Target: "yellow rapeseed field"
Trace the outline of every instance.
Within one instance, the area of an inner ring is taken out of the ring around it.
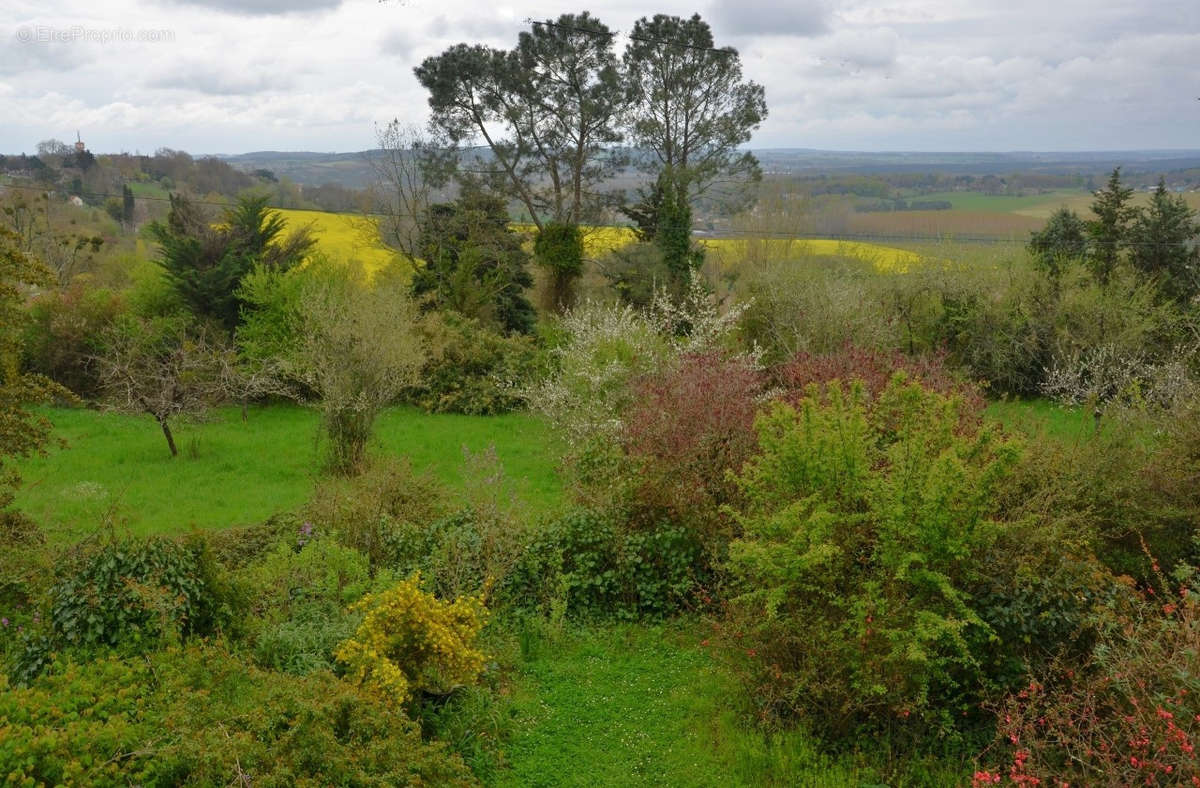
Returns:
[[[786,262],[809,256],[836,256],[853,258],[872,263],[880,272],[903,272],[922,261],[921,256],[911,251],[870,243],[824,239],[713,238],[699,240],[710,260],[722,269],[729,269],[744,261],[767,262]],[[279,209],[291,228],[312,224],[321,251],[333,260],[359,260],[371,274],[388,264],[404,259],[401,255],[383,245],[379,238],[377,221],[371,217],[303,210]],[[630,227],[596,226],[584,230],[585,255],[591,260],[635,242],[636,237]],[[513,229],[531,236],[527,246],[532,251],[533,225],[515,223]]]
[[[920,263],[923,258],[914,252],[898,248],[869,243],[828,239],[813,239],[713,238],[699,240],[709,259],[722,269],[727,269],[749,259],[758,262],[786,262],[809,256],[836,256],[853,258],[872,263],[881,272],[905,272],[912,266]],[[630,227],[597,226],[584,229],[585,255],[592,259],[635,242],[636,236]],[[528,224],[513,224],[515,230],[532,234],[534,227]]]
[[[369,275],[392,263],[402,260],[403,256],[385,246],[380,239],[377,221],[372,217],[307,210],[277,209],[287,221],[289,231],[310,225],[317,240],[317,249],[332,260],[346,262],[353,260],[360,261]]]

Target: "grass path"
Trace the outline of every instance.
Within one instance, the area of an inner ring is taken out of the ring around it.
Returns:
[[[879,751],[835,757],[820,754],[812,740],[799,731],[768,735],[754,728],[736,711],[741,690],[700,643],[706,633],[701,622],[685,619],[662,625],[613,625],[569,630],[557,636],[533,638],[515,672],[511,716],[516,731],[504,749],[507,768],[497,771],[496,786],[546,788],[596,786],[864,786],[883,783],[878,770],[867,764],[880,756]],[[962,782],[945,764],[893,779],[893,784],[947,785]]]

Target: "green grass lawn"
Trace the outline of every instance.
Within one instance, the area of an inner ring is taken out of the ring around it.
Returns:
[[[739,711],[743,691],[702,644],[708,632],[700,621],[686,618],[665,625],[605,625],[521,636],[523,656],[511,670],[510,698],[506,712],[512,731],[503,749],[505,768],[492,771],[487,782],[500,786],[860,786],[881,784],[884,780],[877,766],[886,762],[886,754],[877,746],[835,757],[820,753],[813,739],[801,732],[765,733]],[[892,777],[891,784],[949,785],[964,782],[955,764],[911,764],[905,774]]]
[[[35,518],[56,542],[77,538],[103,524],[110,512],[133,533],[179,533],[195,527],[205,529],[258,522],[277,512],[301,505],[311,493],[321,459],[317,439],[320,414],[308,409],[283,405],[251,409],[244,424],[237,408],[219,409],[206,423],[178,425],[175,431],[180,455],[171,459],[161,432],[151,418],[75,409],[45,410],[67,448],[51,450],[48,457],[28,459],[17,466],[25,481],[15,505]],[[377,452],[408,456],[418,472],[426,469],[455,489],[463,485],[463,446],[476,453],[492,445],[521,504],[538,513],[556,507],[562,496],[548,430],[535,418],[521,413],[487,418],[425,413],[409,407],[387,410],[378,420],[373,448]]]
[[[1030,437],[1044,437],[1062,441],[1077,441],[1089,439],[1095,432],[1094,417],[1084,408],[1068,407],[1046,399],[1007,399],[990,403],[986,410],[986,414],[1002,424],[1006,429],[1022,433]]]

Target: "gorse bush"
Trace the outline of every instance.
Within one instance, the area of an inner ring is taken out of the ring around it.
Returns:
[[[86,663],[63,662],[27,689],[12,688],[0,677],[0,766],[8,782],[19,785],[88,785],[106,788],[131,785],[203,785],[322,786],[469,785],[475,783],[460,759],[438,744],[424,744],[417,726],[391,706],[323,671],[301,678],[260,670],[217,645],[165,650],[126,660],[109,657]]]
[[[336,658],[345,666],[349,679],[389,703],[404,704],[419,692],[446,693],[459,686],[476,682],[483,670],[486,658],[475,643],[486,617],[482,598],[464,597],[451,601],[443,601],[420,589],[420,576],[415,575],[387,590],[364,597],[352,607],[363,613],[363,619],[354,636],[337,647]]]
[[[980,665],[995,636],[973,604],[970,591],[987,568],[980,559],[1004,526],[995,520],[996,489],[1018,459],[1017,447],[989,428],[961,429],[962,401],[927,390],[899,375],[875,398],[869,398],[861,384],[813,386],[797,407],[775,403],[756,421],[760,449],[736,478],[746,503],[734,513],[745,534],[730,546],[730,570],[740,592],[730,602],[731,617],[725,626],[731,648],[765,715],[799,715],[819,723],[831,736],[844,735],[859,725],[878,726],[900,718],[944,733],[951,732],[988,683]]]

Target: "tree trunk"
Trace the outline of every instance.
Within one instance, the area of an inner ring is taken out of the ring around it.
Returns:
[[[165,418],[159,418],[158,420],[167,442],[172,457],[176,457],[178,453],[177,447],[174,440],[173,435]]]

